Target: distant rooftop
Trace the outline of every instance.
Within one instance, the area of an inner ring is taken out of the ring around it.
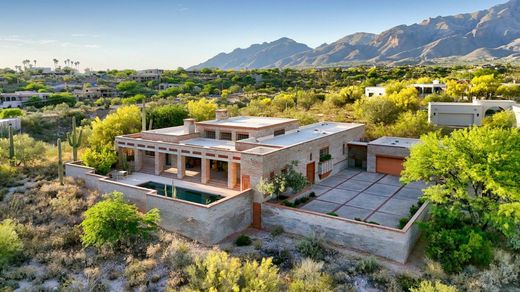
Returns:
[[[298,129],[290,131],[283,135],[275,136],[271,136],[260,138],[252,138],[245,140],[241,140],[244,142],[255,143],[259,143],[263,145],[268,145],[285,147],[298,144],[343,131],[361,126],[363,126],[362,124],[352,123],[321,122],[302,127]]]
[[[391,146],[407,148],[409,148],[414,145],[420,142],[420,141],[421,140],[412,138],[394,137],[389,137],[385,136],[377,139],[373,141],[369,142],[369,145],[374,145]]]
[[[185,135],[185,130],[184,126],[176,126],[178,127],[173,127],[163,128],[152,130],[145,131],[145,133],[159,134],[166,135],[178,136]]]
[[[294,122],[298,121],[295,119],[282,118],[262,117],[239,116],[237,117],[232,117],[224,119],[218,120],[214,120],[198,122],[197,124],[204,125],[218,126],[231,127],[237,127],[258,129],[260,128],[272,126],[279,124]]]
[[[217,148],[219,149],[235,151],[235,142],[231,141],[220,140],[205,138],[193,138],[195,139],[190,139],[182,141],[178,144],[185,145],[191,145],[210,148]]]

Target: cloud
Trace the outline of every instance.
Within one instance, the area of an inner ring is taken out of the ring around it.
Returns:
[[[74,33],[70,35],[72,36],[70,37],[79,38],[96,38],[100,36],[101,35],[96,34],[82,33]]]

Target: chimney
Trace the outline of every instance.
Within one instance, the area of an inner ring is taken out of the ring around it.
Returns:
[[[228,118],[228,114],[227,109],[219,109],[215,111],[216,115],[216,120],[223,120]]]
[[[195,133],[195,119],[189,118],[183,120],[184,122],[184,133],[186,134],[190,134]]]

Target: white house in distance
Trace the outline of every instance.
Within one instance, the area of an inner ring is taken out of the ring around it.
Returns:
[[[473,125],[480,126],[484,118],[497,112],[504,110],[511,110],[516,104],[516,102],[511,100],[478,100],[474,99],[472,103],[440,102],[430,102],[428,105],[428,115],[430,123],[441,126],[458,127],[467,127]]]
[[[32,97],[37,97],[42,100],[46,100],[50,95],[50,93],[41,93],[34,91],[17,91],[13,93],[4,93],[0,94],[0,108],[21,108],[24,102],[28,101]]]
[[[129,76],[130,79],[139,82],[156,81],[160,80],[161,75],[163,74],[164,70],[160,69],[147,69],[145,70],[141,70],[139,71],[135,74]]]
[[[21,129],[21,119],[19,118],[8,118],[6,119],[0,119],[0,130],[8,128],[10,126],[12,127],[14,131],[20,131]]]
[[[365,96],[369,97],[378,96],[384,96],[386,93],[385,87],[384,87],[380,85],[377,86],[365,87]]]
[[[446,89],[446,85],[439,82],[441,81],[438,80],[433,80],[432,83],[419,83],[410,85],[409,87],[414,87],[418,91],[420,96],[424,96],[430,94],[438,94],[444,92]]]

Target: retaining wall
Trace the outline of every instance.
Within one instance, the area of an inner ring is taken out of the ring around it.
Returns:
[[[268,230],[277,226],[282,226],[287,232],[303,236],[307,236],[314,233],[319,234],[324,239],[337,245],[376,255],[401,263],[405,263],[416,242],[420,235],[420,230],[415,222],[423,219],[428,215],[427,202],[422,206],[402,230],[328,215],[304,210],[291,208],[271,203],[264,203],[262,206],[262,226]]]
[[[232,234],[246,229],[252,222],[252,193],[248,190],[236,195],[223,198],[208,205],[204,205],[158,195],[156,191],[111,180],[105,176],[94,174],[94,169],[75,163],[65,163],[65,169],[66,175],[84,180],[86,187],[96,189],[103,193],[117,191],[122,192],[128,201],[137,205],[142,212],[155,208],[159,209],[161,217],[160,226],[166,230],[175,232],[205,244],[215,244]]]

